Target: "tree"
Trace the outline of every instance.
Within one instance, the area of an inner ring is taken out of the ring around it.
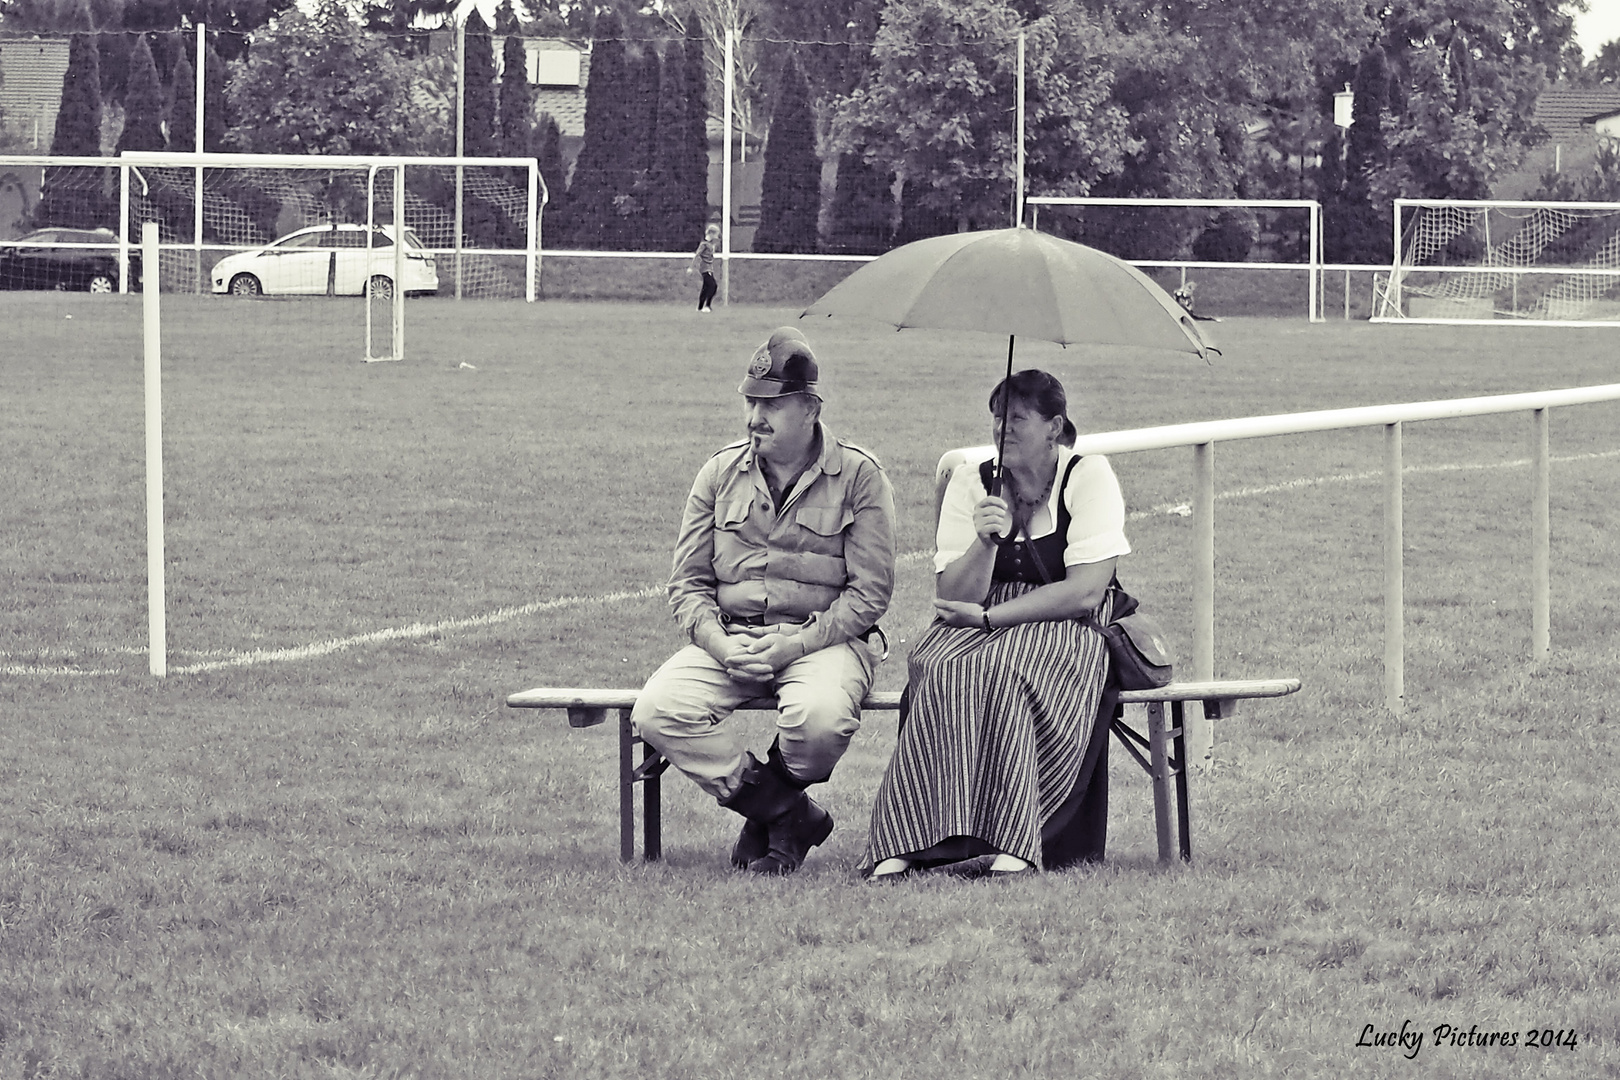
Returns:
[[[93,33],[75,33],[70,37],[68,65],[63,78],[63,90],[50,150],[53,156],[101,156],[101,107],[98,47]],[[35,215],[37,225],[58,225],[74,227],[95,227],[113,224],[117,215],[106,184],[105,170],[92,167],[55,167],[47,169]],[[86,27],[90,22],[89,5],[80,0],[72,20]]]
[[[1585,70],[1590,81],[1599,84],[1609,84],[1620,83],[1620,38],[1601,45],[1592,62]]]
[[[904,178],[902,229],[968,228],[1007,224],[1011,219],[1015,149],[1013,125],[1017,36],[1022,16],[1005,0],[889,0],[873,50],[873,66],[865,82],[838,104],[833,140],[839,152],[860,151],[866,162]],[[1043,17],[1027,26],[1026,106],[1029,141],[1028,171],[1048,194],[1086,194],[1100,178],[1118,172],[1134,145],[1127,133],[1128,114],[1110,98],[1115,77],[1108,57],[1120,45],[1115,34],[1096,24],[1069,0],[1055,0]]]
[[[658,117],[655,129],[653,161],[648,188],[647,245],[652,250],[683,250],[697,246],[708,216],[708,142],[706,128],[707,112],[705,96],[706,74],[702,54],[704,39],[696,27],[684,37],[665,43]]]
[[[658,52],[648,45],[639,61],[627,59],[627,75],[630,80],[623,153],[630,186],[627,193],[620,195],[615,202],[621,243],[629,250],[653,250],[657,248],[657,226],[651,223],[657,146],[656,132],[662,96],[661,92],[662,64]]]
[[[841,254],[879,254],[888,249],[894,204],[892,191],[893,176],[866,162],[862,153],[855,151],[840,158],[829,222],[827,251]]]
[[[754,238],[753,249],[759,252],[814,252],[818,245],[821,163],[816,154],[814,122],[811,112],[808,85],[796,62],[790,60],[780,82],[765,153],[759,226]]]
[[[168,136],[169,150],[176,152],[193,152],[196,148],[196,85],[195,72],[188,56],[183,51],[175,66],[171,93],[172,101],[169,114]]]
[[[610,14],[600,21],[598,37],[593,41],[586,98],[584,144],[577,161],[569,191],[564,228],[568,243],[584,248],[609,249],[621,246],[623,238],[618,226],[618,198],[629,195],[633,180],[625,158],[624,134],[628,125],[626,61],[621,28],[616,16]]]
[[[501,80],[499,86],[499,104],[500,156],[522,158],[539,156],[535,126],[534,103],[535,95],[527,76],[527,55],[522,38],[515,33],[508,33],[503,44]]]
[[[130,73],[126,96],[124,125],[114,151],[120,153],[127,150],[163,151],[168,143],[163,131],[164,117],[163,92],[152,53],[143,35],[138,37],[130,55]]]
[[[210,34],[205,42],[203,81],[204,86],[203,149],[208,152],[220,152],[226,149],[225,137],[230,125],[229,105],[227,92],[228,70],[226,61],[214,47],[214,35]],[[228,35],[221,35],[221,40],[228,40]]]
[[[481,157],[499,156],[500,151],[496,96],[493,45],[489,26],[474,8],[468,15],[465,31],[463,84],[466,99],[463,114],[463,132],[466,156]]]
[[[547,202],[544,221],[556,223],[562,214],[567,195],[567,187],[561,149],[561,134],[555,118],[543,113],[535,130],[536,150],[540,174],[545,187]]]
[[[1381,209],[1362,243],[1351,237],[1348,248],[1367,261],[1386,262],[1390,257],[1386,208],[1396,197],[1485,198],[1498,174],[1517,164],[1537,133],[1532,115],[1549,68],[1563,63],[1573,26],[1554,0],[1481,0],[1473,4],[1452,6],[1434,2],[1411,3],[1383,9],[1377,43],[1387,70],[1387,83],[1375,77],[1374,95],[1385,86],[1385,116],[1379,126],[1382,145],[1378,161],[1357,160],[1357,132],[1352,128],[1351,163],[1345,178],[1345,191],[1359,194],[1355,186],[1364,180],[1367,204]]]
[[[813,108],[820,102],[829,105],[855,88],[865,73],[883,4],[880,0],[819,0],[809,3],[775,0],[767,4],[761,18],[769,34],[789,45],[807,83]],[[830,122],[830,107],[824,119]]]
[[[94,34],[80,33],[70,37],[68,66],[64,74],[62,94],[50,151],[51,155],[74,156],[99,156],[101,152],[101,122],[102,108],[100,92],[99,53]]]
[[[733,123],[742,132],[753,131],[753,116],[759,96],[760,44],[756,31],[768,0],[686,0],[682,5],[666,4],[661,8],[664,19],[687,39],[687,54],[705,61],[705,100],[716,102],[723,101],[726,71],[724,66],[725,42],[728,29],[735,32],[732,54]],[[699,51],[692,48],[693,37],[702,37],[705,47]]]
[[[233,61],[227,97],[234,122],[224,136],[230,149],[253,153],[374,154],[410,153],[418,139],[410,103],[408,70],[403,60],[384,42],[366,33],[349,19],[339,0],[322,0],[313,11],[289,10],[273,27],[260,35],[246,61]]]
[[[454,0],[364,0],[360,10],[363,25],[367,30],[388,35],[396,50],[406,53],[415,53],[418,41],[425,43],[426,34],[449,23],[455,5]]]

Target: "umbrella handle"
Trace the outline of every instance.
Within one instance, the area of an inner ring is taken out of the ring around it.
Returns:
[[[996,459],[990,495],[999,497],[1001,492],[1004,448],[1008,414],[1010,410],[1010,380],[1012,373],[1015,335],[1010,334],[1005,375],[1002,384],[1002,392],[1000,396],[1001,423],[998,433],[996,449]]]

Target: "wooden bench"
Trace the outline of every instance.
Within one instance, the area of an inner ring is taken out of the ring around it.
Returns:
[[[1176,682],[1155,690],[1121,692],[1119,704],[1144,704],[1148,715],[1145,735],[1124,722],[1122,709],[1117,709],[1110,729],[1151,778],[1160,863],[1172,860],[1170,805],[1172,779],[1175,791],[1176,823],[1181,859],[1191,861],[1188,776],[1184,742],[1184,709],[1187,702],[1201,702],[1204,716],[1211,721],[1232,716],[1239,700],[1285,696],[1298,691],[1301,684],[1297,678],[1238,681]],[[655,749],[643,743],[640,763],[635,761],[634,746],[641,741],[631,727],[631,713],[639,691],[630,689],[537,688],[509,695],[508,707],[565,710],[571,727],[581,728],[604,724],[609,710],[619,710],[619,799],[620,859],[627,862],[634,858],[634,786],[642,784],[643,857],[654,861],[661,856],[660,776],[670,764]],[[862,710],[898,710],[900,693],[887,691],[868,694]],[[743,703],[741,710],[776,710],[776,700],[768,698]],[[1165,715],[1165,705],[1171,706],[1169,723]]]

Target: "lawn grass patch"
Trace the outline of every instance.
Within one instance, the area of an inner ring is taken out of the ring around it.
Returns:
[[[170,665],[196,674],[146,676],[139,304],[135,299],[25,293],[0,300],[0,718],[0,1076],[753,1077],[1598,1076],[1620,1069],[1617,1013],[1614,686],[1620,675],[1612,498],[1620,409],[1602,404],[1553,412],[1553,658],[1530,663],[1528,416],[1406,425],[1407,710],[1382,709],[1381,431],[1283,437],[1217,446],[1217,671],[1234,677],[1299,674],[1306,689],[1221,722],[1214,765],[1193,782],[1194,865],[1159,871],[1147,779],[1116,749],[1108,863],[1012,883],[921,881],[875,889],[855,877],[873,792],[894,744],[893,716],[873,714],[824,794],[839,827],[792,880],[755,881],[725,864],[737,821],[677,777],[666,784],[666,860],[622,866],[616,861],[616,745],[609,728],[572,731],[558,717],[503,708],[506,693],[536,685],[638,686],[679,641],[658,590],[691,476],[740,427],[735,388],[751,350],[794,309],[742,307],[702,319],[672,303],[411,303],[404,364],[362,365],[358,302],[164,297]],[[1395,327],[1236,319],[1213,327],[1225,351],[1214,363],[1019,343],[1019,360],[1060,374],[1088,430],[1612,382],[1613,334],[1593,329]],[[933,464],[942,450],[987,439],[986,397],[1004,356],[997,341],[826,321],[806,325],[826,372],[828,424],[881,456],[897,489],[903,558],[880,688],[902,685],[904,651],[927,624]],[[1134,548],[1121,578],[1191,651],[1191,453],[1180,450],[1117,456]],[[1395,1031],[1405,1022],[1521,1032],[1516,1049],[1424,1045],[1417,1059],[1356,1044],[1366,1024]],[[1529,1028],[1579,1031],[1577,1048],[1525,1049]],[[737,718],[763,747],[768,717]]]

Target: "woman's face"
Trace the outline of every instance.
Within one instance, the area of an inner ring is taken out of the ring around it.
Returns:
[[[1009,465],[1036,465],[1049,460],[1055,455],[1055,449],[1062,427],[1062,417],[1044,418],[1031,405],[1014,398],[1008,413],[1004,450],[1005,460]],[[992,437],[1000,443],[1002,423],[999,412],[994,412],[992,422]]]

